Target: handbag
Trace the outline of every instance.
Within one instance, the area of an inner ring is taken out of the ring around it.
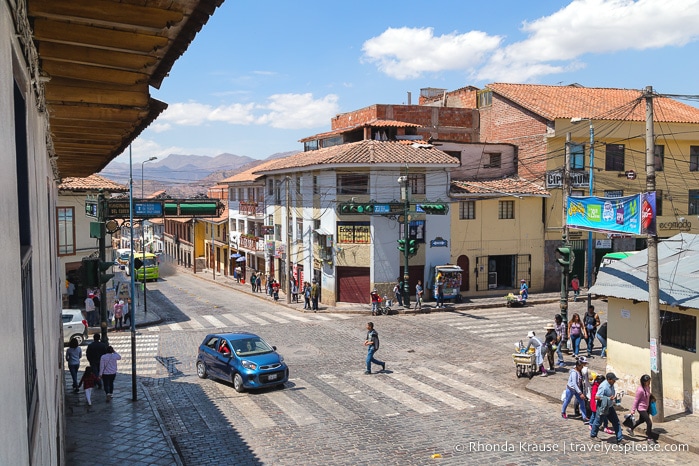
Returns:
[[[633,415],[629,414],[627,415],[626,415],[624,420],[623,423],[624,426],[629,428],[633,428],[635,424],[635,419]]]
[[[648,411],[651,416],[653,416],[657,415],[657,406],[655,401],[651,401],[649,404],[649,408]]]

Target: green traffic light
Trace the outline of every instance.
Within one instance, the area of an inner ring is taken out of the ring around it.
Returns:
[[[406,247],[406,241],[403,239],[399,239],[398,242],[398,250],[402,252],[404,252]]]

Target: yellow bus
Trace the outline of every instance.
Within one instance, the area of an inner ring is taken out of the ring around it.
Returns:
[[[142,282],[145,274],[145,280],[159,280],[159,265],[158,258],[155,254],[146,252],[147,253],[136,252],[134,255],[134,261],[138,260],[143,263],[140,268],[136,268],[137,262],[134,263],[135,274],[134,275],[135,279]],[[130,273],[128,265],[126,268],[127,275]]]

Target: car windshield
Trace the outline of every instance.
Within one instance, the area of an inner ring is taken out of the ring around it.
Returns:
[[[230,341],[235,352],[239,356],[249,356],[269,353],[274,351],[268,344],[258,337]]]
[[[154,258],[146,258],[144,262],[145,266],[148,267],[152,267],[157,265],[156,259]]]

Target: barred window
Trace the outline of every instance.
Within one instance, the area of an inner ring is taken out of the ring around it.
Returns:
[[[425,174],[412,174],[408,176],[408,183],[411,190],[411,194],[425,194],[426,190],[426,185]]]
[[[368,194],[369,182],[369,177],[365,174],[337,174],[337,186],[338,194],[343,195],[364,194]]]
[[[371,243],[370,226],[369,222],[338,222],[337,227],[337,243],[344,243],[367,244]]]
[[[460,201],[460,219],[463,220],[467,219],[471,220],[476,218],[475,215],[475,201]]]
[[[694,353],[696,353],[696,318],[695,316],[667,311],[660,311],[661,331],[661,344],[667,346]]]
[[[499,201],[499,219],[514,219],[514,201]]]

